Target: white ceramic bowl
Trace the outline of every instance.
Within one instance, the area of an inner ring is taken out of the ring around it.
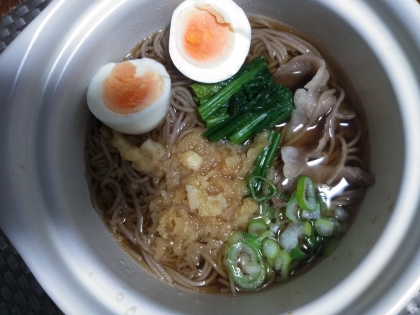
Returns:
[[[143,37],[168,24],[173,10],[181,1],[111,0],[56,0],[0,55],[0,75],[1,199],[0,224],[43,287],[66,314],[281,314],[392,314],[399,311],[420,286],[420,212],[419,208],[420,174],[420,148],[417,137],[420,133],[420,5],[414,0],[354,1],[320,0],[283,0],[237,1],[247,13],[259,14],[286,22],[303,32],[315,43],[330,54],[350,79],[363,103],[369,127],[371,143],[371,170],[376,178],[376,185],[370,188],[355,222],[334,254],[304,275],[286,284],[263,292],[235,297],[197,294],[172,287],[151,276],[127,256],[111,237],[92,208],[84,175],[83,148],[88,115],[85,96],[88,82],[99,67],[108,62],[120,60]]]

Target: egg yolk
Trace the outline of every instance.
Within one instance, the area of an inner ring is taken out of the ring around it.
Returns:
[[[136,72],[136,68],[131,62],[127,61],[115,65],[110,75],[103,81],[103,91],[102,98],[104,103],[107,108],[116,113],[123,114],[131,114],[137,112],[146,108],[155,102],[162,95],[163,82],[162,78],[154,71],[148,71],[139,76],[135,76]]]
[[[184,31],[184,39],[183,43],[186,54],[191,58],[197,61],[208,61],[217,57],[224,51],[229,39],[229,32],[231,32],[231,24],[218,21],[216,16],[210,12],[204,9],[198,9],[193,12],[186,23]]]

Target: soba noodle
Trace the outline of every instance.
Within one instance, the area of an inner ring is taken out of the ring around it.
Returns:
[[[135,170],[130,162],[122,159],[120,153],[113,144],[114,135],[112,131],[93,118],[88,127],[85,156],[87,174],[93,205],[117,240],[123,244],[126,251],[160,278],[168,282],[190,289],[208,292],[231,292],[235,294],[237,290],[224,263],[226,247],[220,240],[200,238],[200,248],[190,249],[201,254],[196,265],[172,253],[167,254],[161,262],[157,260],[153,245],[156,240],[157,233],[153,214],[149,210],[150,203],[157,194],[165,194],[165,180]],[[289,191],[294,184],[286,179],[283,169],[296,172],[286,159],[289,150],[299,147],[304,154],[305,161],[315,161],[325,170],[321,175],[325,183],[331,185],[338,182],[344,175],[355,170],[359,172],[351,186],[335,198],[331,203],[345,207],[350,213],[363,197],[366,184],[372,184],[372,179],[367,173],[360,171],[366,167],[363,154],[364,131],[359,117],[355,115],[351,104],[333,71],[327,66],[330,77],[316,101],[317,105],[307,120],[297,128],[290,122],[277,127],[285,136],[275,164],[274,182],[281,191]],[[169,57],[168,48],[169,31],[166,29],[155,33],[141,42],[125,59],[130,59],[147,57],[161,62],[167,69],[172,81],[172,94],[170,107],[165,119],[155,130],[140,136],[127,136],[128,141],[139,145],[150,139],[161,144],[169,152],[174,145],[190,134],[205,127],[198,116],[197,109],[190,87],[193,82],[181,74],[173,65]],[[277,78],[282,75],[280,68],[298,56],[314,56],[307,63],[313,60],[324,62],[319,51],[288,28],[259,17],[252,16],[250,20],[253,31],[248,61],[262,54],[266,59],[271,73]],[[320,115],[322,103],[332,103],[327,112]],[[274,274],[263,287],[270,285],[275,279]],[[312,172],[309,168],[298,172]],[[297,86],[291,86],[295,91]]]

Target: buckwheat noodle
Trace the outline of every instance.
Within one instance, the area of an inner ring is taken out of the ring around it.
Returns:
[[[202,240],[200,263],[194,266],[173,254],[169,254],[162,263],[154,258],[153,244],[156,231],[153,219],[156,214],[149,212],[149,203],[155,195],[160,193],[166,188],[158,179],[138,172],[132,168],[131,163],[121,159],[119,152],[112,145],[112,131],[93,117],[87,129],[85,156],[87,177],[93,205],[115,237],[124,243],[126,251],[135,259],[141,262],[161,279],[185,288],[207,292],[231,292],[236,295],[236,289],[224,265],[223,248],[213,240]],[[168,148],[194,130],[205,125],[200,120],[196,110],[197,106],[189,88],[192,82],[178,71],[170,60],[168,50],[169,30],[164,29],[143,40],[125,59],[131,59],[147,57],[161,62],[167,69],[172,81],[172,94],[169,111],[160,125],[154,130],[139,137],[139,144],[149,138],[162,144]],[[329,68],[331,75],[328,88],[319,98],[337,95],[335,103],[321,125],[322,137],[311,153],[314,157],[323,157],[322,165],[330,165],[334,170],[328,180],[329,184],[338,178],[344,167],[350,163],[365,168],[364,162],[360,155],[362,135],[362,125],[357,121],[349,134],[338,128],[338,120],[342,120],[347,115],[339,110],[345,96],[344,91]],[[295,56],[306,54],[322,57],[320,52],[304,39],[266,19],[254,16],[249,18],[253,29],[251,47],[247,60],[252,60],[261,54],[265,56],[272,73]],[[283,125],[278,129],[287,134],[283,144],[292,145],[298,142],[304,135],[306,130],[317,123],[318,106],[306,123],[299,131],[293,132]],[[332,202],[346,206],[356,204],[363,196],[364,190],[359,188],[344,192]],[[283,161],[279,158],[275,163],[277,171],[275,181],[280,189],[284,176],[282,172]],[[214,250],[218,245],[220,250]],[[269,282],[274,282],[274,277]]]

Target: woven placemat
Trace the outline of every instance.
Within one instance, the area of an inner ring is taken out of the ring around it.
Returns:
[[[18,253],[10,242],[0,228],[0,315],[25,315],[35,314],[44,315],[63,314],[55,304],[48,296],[39,284]],[[7,47],[32,20],[53,0],[24,0],[11,9],[7,14],[0,17],[0,55]],[[420,315],[420,292],[397,314],[398,315]]]
[[[0,315],[6,315],[31,314],[48,315],[63,314],[55,304],[44,291],[13,246],[0,229]]]
[[[1,17],[0,24],[0,52],[1,54],[4,50],[20,33],[47,5],[52,1],[50,0],[25,0],[27,1],[22,1],[14,7],[10,9],[10,11]]]
[[[48,315],[63,314],[53,301],[49,297],[35,278],[21,257],[0,228],[0,315]],[[0,55],[7,47],[34,18],[52,1],[50,0],[31,0],[27,1],[22,1],[12,8],[0,18]]]

